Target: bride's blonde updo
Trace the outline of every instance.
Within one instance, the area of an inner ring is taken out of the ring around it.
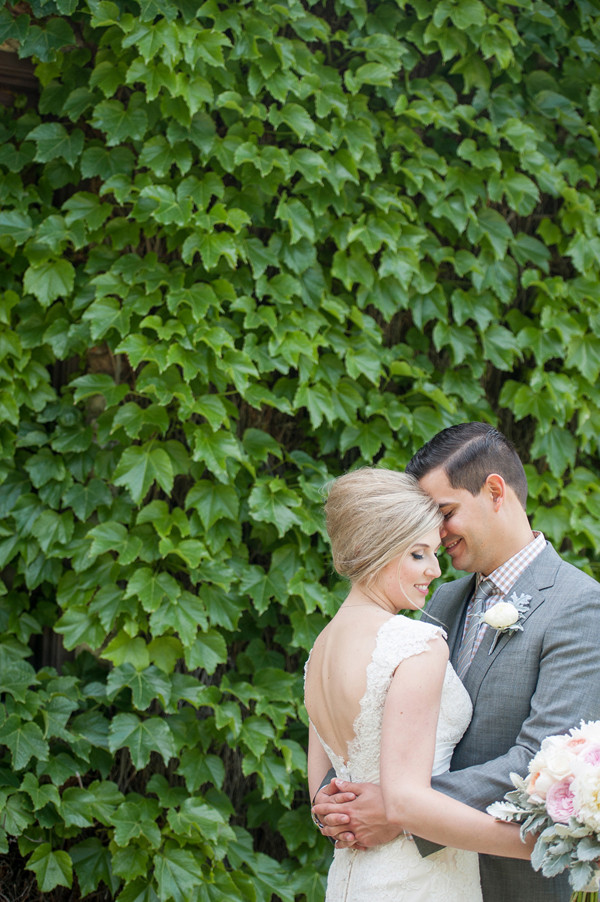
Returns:
[[[353,471],[335,479],[329,486],[325,505],[326,525],[331,544],[334,567],[338,573],[354,583],[370,583],[382,568],[396,557],[407,552],[416,540],[442,524],[443,518],[438,506],[420,487],[417,480],[407,474],[381,468],[364,467]]]

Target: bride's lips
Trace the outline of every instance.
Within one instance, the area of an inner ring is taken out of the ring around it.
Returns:
[[[427,595],[429,588],[429,583],[425,584],[414,584],[414,588],[423,595]]]

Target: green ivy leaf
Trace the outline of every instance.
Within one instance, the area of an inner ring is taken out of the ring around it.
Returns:
[[[71,294],[74,285],[75,271],[69,260],[61,259],[49,261],[36,265],[32,265],[26,270],[23,283],[25,291],[34,295],[45,308],[59,297],[65,298]]]
[[[158,802],[153,798],[145,798],[132,794],[119,807],[114,816],[114,824],[115,828],[114,841],[118,846],[127,847],[131,840],[140,837],[147,841],[152,848],[157,848],[161,842],[161,832],[156,822],[159,812]],[[131,844],[128,850],[135,849],[135,845]]]
[[[139,503],[146,495],[153,484],[157,482],[165,492],[169,493],[172,487],[175,475],[169,454],[161,447],[150,442],[140,446],[135,446],[125,449],[115,470],[114,479],[115,485],[123,485],[128,489],[135,503]]]
[[[83,314],[82,321],[90,323],[90,329],[93,340],[97,340],[102,338],[114,328],[120,336],[128,333],[131,314],[131,310],[123,306],[119,299],[107,297],[103,297],[93,302]]]
[[[209,630],[198,635],[190,646],[184,649],[186,664],[191,669],[202,668],[209,674],[214,673],[218,665],[226,661],[228,655],[226,643],[222,635],[213,630]]]
[[[288,529],[300,523],[299,515],[293,510],[301,505],[301,498],[286,486],[283,480],[276,478],[271,480],[258,480],[251,492],[249,498],[249,509],[254,519],[260,522],[265,522],[273,524],[277,530],[279,536],[283,536]]]
[[[75,166],[82,152],[84,141],[84,134],[78,129],[67,131],[64,126],[56,122],[48,122],[38,126],[29,133],[28,139],[35,141],[37,148],[35,159],[41,162],[47,162],[60,157],[66,160],[71,166]]]
[[[282,759],[271,750],[258,758],[250,753],[246,754],[242,762],[242,768],[244,775],[257,774],[262,784],[262,798],[271,798],[275,793],[280,792],[285,796],[289,791],[289,779],[285,765]]]
[[[124,878],[128,881],[123,891],[129,899],[134,899],[138,902],[159,901],[152,886],[147,884],[147,876],[150,858],[149,850],[129,844],[122,849],[117,848],[111,855],[111,864],[113,873]],[[144,882],[144,889],[140,890],[137,878],[143,875],[146,878]]]
[[[587,334],[579,336],[575,336],[570,343],[568,355],[566,361],[566,365],[574,367],[580,371],[590,383],[594,384],[597,380],[600,369],[600,341],[594,334]]]
[[[247,593],[252,598],[254,606],[259,614],[263,613],[267,609],[272,598],[283,599],[287,594],[287,582],[275,568],[268,574],[260,567],[250,565],[244,569],[240,579],[240,590]]]
[[[48,759],[48,745],[43,736],[41,729],[33,722],[22,721],[16,714],[11,714],[0,726],[0,744],[7,746],[10,752],[15,770],[22,770],[33,757],[42,762]]]
[[[101,648],[106,636],[105,631],[101,623],[94,618],[90,618],[89,611],[85,609],[68,608],[56,622],[54,626],[55,631],[63,636],[64,645],[68,649],[76,648],[79,644],[84,644],[93,649]]]
[[[102,653],[102,657],[110,661],[116,666],[128,662],[133,664],[137,669],[141,669],[149,665],[149,656],[146,644],[143,638],[137,637],[133,639],[125,632],[121,631],[110,641]]]
[[[185,780],[187,789],[190,793],[194,793],[206,783],[221,788],[225,778],[225,770],[222,759],[214,755],[199,756],[191,749],[186,749],[181,753],[177,771]]]
[[[40,516],[32,528],[32,534],[37,538],[41,548],[46,553],[56,545],[63,546],[68,545],[73,535],[74,527],[73,517],[71,511],[65,511],[62,515],[50,510],[46,510]]]
[[[252,716],[247,718],[243,721],[242,728],[240,735],[240,742],[244,743],[250,750],[257,759],[265,752],[268,745],[276,739],[275,734],[272,724],[268,721],[262,718]]]
[[[231,461],[242,460],[242,452],[236,437],[226,430],[213,431],[207,424],[201,424],[193,429],[190,436],[193,446],[192,456],[194,461],[203,461],[207,467],[221,482],[227,483],[229,475],[229,465]]]
[[[467,236],[474,242],[478,244],[482,237],[487,240],[497,259],[502,259],[506,253],[509,243],[513,236],[512,230],[503,217],[496,210],[485,208],[478,212],[477,217],[472,219],[467,230]]]
[[[218,809],[198,798],[186,798],[181,805],[179,811],[170,811],[168,815],[168,822],[175,833],[184,836],[196,837],[200,834],[205,836],[209,841],[214,842],[219,838],[227,837],[232,839],[235,834],[228,826],[226,818]]]
[[[90,837],[70,847],[69,852],[77,878],[82,895],[87,895],[98,889],[100,883],[103,882],[113,894],[117,891],[119,884],[117,877],[113,875],[111,867],[111,855],[109,851],[97,837]]]
[[[29,688],[40,684],[35,672],[31,664],[18,658],[4,653],[0,658],[1,665],[0,670],[0,691],[11,694],[17,701],[25,701],[26,696]]]
[[[95,107],[92,119],[92,125],[106,134],[106,142],[109,147],[124,143],[129,139],[139,140],[144,137],[148,123],[147,114],[144,108],[131,102],[127,109],[120,100],[111,99],[102,101]]]
[[[55,786],[51,784],[44,784],[40,785],[36,777],[31,773],[27,773],[24,777],[20,789],[30,797],[35,811],[42,809],[46,804],[53,803],[58,809],[60,806],[60,797]]]
[[[2,800],[2,813],[4,828],[5,832],[12,836],[20,836],[26,828],[32,825],[36,818],[32,811],[32,805],[30,799],[23,793],[17,792],[10,794],[7,799],[4,791],[0,797]]]
[[[71,508],[80,521],[87,521],[93,513],[101,506],[108,507],[112,501],[112,496],[106,484],[101,479],[93,478],[86,484],[74,483],[67,491],[63,497],[65,505]]]
[[[88,533],[88,538],[92,539],[92,545],[90,551],[91,556],[95,557],[106,552],[115,552],[127,541],[127,531],[123,524],[109,520],[92,528]]]
[[[87,790],[77,786],[72,786],[64,789],[62,793],[61,806],[61,813],[67,826],[75,826],[86,828],[93,826],[93,818],[91,814],[91,805],[93,801],[93,795]]]
[[[519,358],[521,353],[513,335],[509,330],[500,325],[493,325],[488,328],[483,336],[483,343],[486,356],[499,370],[511,370],[514,364],[515,358]]]
[[[278,111],[272,107],[270,117],[271,121],[276,128],[283,123],[290,127],[301,141],[303,140],[306,135],[312,135],[315,131],[315,124],[303,107],[295,103],[284,104]]]
[[[169,898],[177,902],[188,902],[190,895],[205,881],[202,868],[191,851],[170,846],[162,853],[158,853],[154,859],[154,870],[160,898]]]
[[[185,591],[176,599],[167,599],[150,618],[150,626],[154,636],[159,636],[175,630],[185,648],[194,641],[198,627],[205,628],[207,624],[206,608],[203,600],[190,592]]]
[[[236,520],[239,510],[239,496],[233,487],[215,484],[207,480],[200,480],[191,488],[186,497],[186,509],[192,508],[198,511],[201,520],[206,530],[210,529],[221,518]]]
[[[560,476],[570,466],[574,464],[576,452],[576,441],[570,432],[557,426],[549,427],[544,423],[535,438],[531,448],[532,459],[543,457],[547,460],[551,472],[556,476]]]
[[[107,696],[112,699],[124,687],[131,688],[134,707],[139,711],[147,710],[154,699],[158,698],[164,708],[168,703],[171,693],[171,685],[169,681],[156,667],[152,666],[142,671],[138,671],[129,663],[125,663],[118,667],[114,668],[109,675],[107,682]]]
[[[157,717],[151,717],[141,721],[135,714],[123,713],[116,716],[112,721],[109,734],[109,749],[113,753],[118,749],[126,746],[129,750],[133,764],[137,769],[145,767],[148,763],[152,751],[159,753],[166,765],[176,753],[173,737],[166,722]]]
[[[145,566],[137,569],[129,580],[124,596],[126,599],[136,595],[140,600],[145,610],[151,612],[156,611],[165,597],[174,603],[181,594],[181,589],[176,580],[169,574],[165,572],[155,572]]]
[[[11,244],[24,244],[33,232],[33,227],[31,218],[26,212],[17,210],[7,210],[0,212],[0,238],[4,239],[11,238]]]
[[[76,45],[77,41],[70,25],[63,19],[59,17],[51,17],[45,21],[43,27],[32,25],[27,29],[22,43],[19,49],[19,57],[26,57],[34,56],[43,62],[53,60],[62,48],[69,45]]]
[[[68,853],[63,851],[52,851],[50,843],[43,843],[32,853],[25,867],[34,872],[36,876],[38,887],[41,892],[48,892],[58,886],[72,887],[72,862]]]
[[[185,263],[191,263],[196,253],[200,255],[203,265],[207,271],[214,269],[222,258],[233,267],[237,266],[238,250],[235,240],[232,235],[226,232],[217,232],[203,233],[195,230],[184,242],[182,249],[182,258]]]

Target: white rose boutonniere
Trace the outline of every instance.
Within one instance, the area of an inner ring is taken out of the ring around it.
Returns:
[[[480,615],[481,622],[486,624],[497,630],[488,654],[492,653],[501,634],[507,632],[512,633],[523,629],[522,623],[523,615],[528,609],[532,597],[524,594],[517,596],[514,592],[509,600],[498,602]]]

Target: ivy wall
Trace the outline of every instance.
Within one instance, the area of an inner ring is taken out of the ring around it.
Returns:
[[[0,44],[34,66],[40,92],[32,101],[17,95],[0,112],[0,693],[0,872],[3,897],[134,902],[321,901],[329,851],[308,817],[302,670],[308,648],[342,596],[331,572],[320,511],[324,482],[357,463],[402,468],[417,447],[443,426],[475,418],[497,423],[516,443],[528,466],[532,520],[578,565],[592,570],[600,552],[599,401],[596,384],[600,367],[600,8],[590,0],[412,0],[279,0],[32,0],[0,6]]]

